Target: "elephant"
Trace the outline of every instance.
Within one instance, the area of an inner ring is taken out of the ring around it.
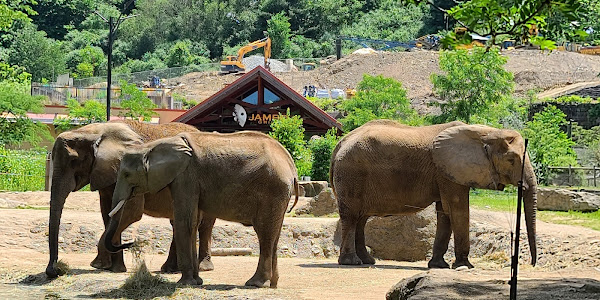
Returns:
[[[60,222],[65,201],[70,192],[79,190],[89,183],[92,191],[99,191],[100,204],[104,225],[108,225],[112,196],[117,178],[117,172],[122,155],[127,148],[160,138],[172,136],[181,132],[197,132],[197,128],[181,123],[173,123],[153,125],[130,120],[125,121],[89,124],[80,128],[59,134],[53,146],[51,155],[53,164],[50,203],[49,230],[49,262],[45,272],[49,278],[56,278],[60,273],[55,267],[58,257],[58,239]],[[117,272],[126,272],[122,254],[110,254],[104,247],[104,243],[100,242],[98,246],[98,254],[91,264],[94,268],[107,269]],[[171,247],[170,255],[163,267],[163,271],[176,271],[177,266],[175,252]],[[154,198],[171,197],[167,194],[147,195],[148,198]]]
[[[428,268],[450,268],[449,264],[444,260],[451,234],[454,232],[455,258],[452,268],[464,266],[474,268],[468,258],[470,249],[469,230],[469,189],[474,188],[501,190],[508,184],[517,185],[523,175],[523,203],[532,265],[536,264],[536,230],[537,182],[529,157],[525,155],[524,170],[522,166],[525,148],[522,136],[516,131],[489,127],[481,125],[468,125],[458,121],[444,124],[419,127],[412,127],[389,120],[378,120],[369,122],[347,134],[334,148],[330,165],[330,181],[337,199],[341,224],[342,241],[338,263],[344,265],[374,264],[376,260],[366,251],[364,229],[367,219],[371,216],[406,215],[418,212],[435,202],[437,214],[437,226],[431,259],[428,263]]]
[[[196,255],[196,228],[200,219],[212,226],[216,218],[238,222],[248,226],[253,226],[259,240],[260,252],[258,266],[255,273],[245,284],[251,286],[276,288],[279,276],[277,266],[277,246],[284,216],[293,192],[296,196],[292,209],[298,201],[298,181],[296,168],[291,156],[285,148],[274,139],[260,132],[242,131],[234,133],[183,133],[171,138],[160,139],[131,150],[122,159],[112,203],[111,220],[106,230],[105,247],[113,253],[129,247],[132,243],[119,245],[121,232],[129,225],[131,219],[139,214],[140,209],[129,204],[135,196],[144,193],[153,193],[169,189],[173,202],[160,201],[152,205],[165,216],[173,217],[178,266],[182,273],[179,284],[203,284],[199,274],[199,260],[210,259],[210,232],[200,235],[199,255]]]

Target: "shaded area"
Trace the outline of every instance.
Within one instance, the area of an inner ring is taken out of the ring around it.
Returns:
[[[413,300],[424,299],[509,299],[510,287],[508,280],[500,279],[478,280],[479,274],[469,274],[449,271],[451,272],[431,272],[419,274],[401,281],[393,287],[386,295],[386,299],[409,299]],[[597,299],[600,295],[600,281],[588,278],[553,278],[549,279],[535,279],[519,280],[517,287],[517,295],[518,299],[544,300],[549,299]]]

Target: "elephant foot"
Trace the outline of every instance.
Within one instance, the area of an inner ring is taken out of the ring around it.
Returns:
[[[375,263],[375,258],[372,256],[365,250],[365,252],[358,252],[357,255],[362,262],[362,264],[374,265]]]
[[[445,269],[450,268],[450,265],[442,258],[440,259],[431,259],[428,263],[428,268],[432,268]]]
[[[110,269],[112,266],[112,262],[110,258],[110,256],[104,257],[98,254],[94,260],[90,263],[90,266],[95,268],[98,269]]]
[[[467,258],[459,260],[457,259],[452,266],[453,269],[455,269],[459,267],[465,266],[470,269],[474,268],[474,266],[470,263],[468,259],[465,259]]]
[[[115,273],[120,273],[127,272],[127,269],[124,264],[114,264],[114,265],[108,268],[107,270],[108,270]]]
[[[161,267],[161,273],[175,273],[179,272],[179,269],[176,261],[173,265],[173,263],[169,261],[166,261]]]
[[[210,271],[214,270],[214,266],[211,260],[206,258],[199,263],[199,270],[202,271]]]
[[[48,278],[56,278],[59,276],[64,275],[64,272],[59,269],[54,267],[54,263],[50,263],[47,267],[45,271],[46,274]]]
[[[338,263],[341,265],[360,265],[363,263],[361,259],[358,257],[356,253],[348,253],[344,254],[341,254],[338,260]]]
[[[265,288],[270,286],[269,280],[260,278],[259,276],[255,275],[245,283],[245,286],[252,286],[261,288]]]
[[[182,277],[178,282],[178,284],[185,285],[201,285],[203,284],[203,280],[199,277],[193,278],[195,277],[190,278],[186,278]]]

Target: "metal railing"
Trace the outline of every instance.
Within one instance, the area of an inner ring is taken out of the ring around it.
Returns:
[[[548,173],[550,177],[550,183],[552,184],[566,186],[583,186],[596,187],[600,182],[600,167],[595,165],[591,167],[573,167],[575,166],[560,167],[552,166],[548,167]]]

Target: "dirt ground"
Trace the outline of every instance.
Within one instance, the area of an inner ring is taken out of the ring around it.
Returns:
[[[506,244],[506,231],[514,221],[505,213],[473,210],[471,216],[471,236],[472,240],[471,261],[477,268],[467,271],[428,271],[426,261],[404,262],[380,260],[373,266],[350,267],[338,265],[333,234],[338,218],[308,218],[286,217],[279,247],[279,263],[280,277],[278,289],[260,289],[246,288],[242,285],[254,272],[258,258],[254,244],[248,244],[250,240],[256,239],[249,228],[219,221],[215,227],[214,242],[217,247],[234,247],[250,245],[254,250],[251,256],[214,257],[215,271],[200,273],[205,285],[197,287],[176,286],[179,274],[160,274],[170,282],[150,296],[162,298],[257,299],[383,299],[392,286],[404,279],[427,272],[430,285],[414,293],[415,299],[450,298],[505,299],[509,288],[506,282],[510,277],[506,252],[498,243]],[[95,244],[102,230],[96,193],[86,192],[71,193],[62,220],[59,258],[67,262],[74,272],[49,282],[44,273],[48,258],[47,245],[48,192],[27,192],[23,193],[0,193],[4,203],[20,204],[28,209],[0,208],[0,299],[22,298],[27,299],[119,298],[119,289],[130,273],[117,274],[94,269],[88,265],[95,256]],[[524,246],[519,276],[523,293],[530,295],[540,288],[552,292],[556,287],[555,299],[560,299],[561,292],[584,290],[600,297],[600,290],[594,290],[600,283],[600,232],[579,227],[537,222],[539,258],[537,267],[526,265],[528,248]],[[157,272],[165,259],[170,236],[168,221],[145,216],[124,238],[153,238],[144,258],[151,272]],[[491,282],[495,294],[486,298],[483,287]],[[126,264],[132,270],[133,255],[126,251]],[[542,297],[526,299],[549,299]],[[449,282],[458,277],[458,282]]]

